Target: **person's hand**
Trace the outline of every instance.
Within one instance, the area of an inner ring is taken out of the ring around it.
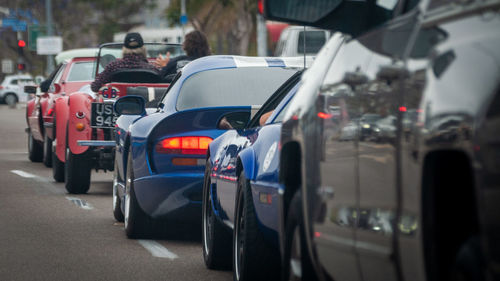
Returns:
[[[156,67],[161,68],[165,67],[168,63],[170,59],[170,52],[167,52],[167,53],[164,58],[161,54],[160,54],[158,58],[156,59],[154,63]]]

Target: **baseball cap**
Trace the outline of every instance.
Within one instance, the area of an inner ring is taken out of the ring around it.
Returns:
[[[126,48],[133,49],[142,47],[144,45],[142,37],[139,33],[134,32],[132,33],[127,33],[126,37],[125,35],[124,45]]]

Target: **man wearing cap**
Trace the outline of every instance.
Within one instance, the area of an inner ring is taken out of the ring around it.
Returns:
[[[125,38],[124,43],[122,50],[123,57],[122,59],[118,59],[108,64],[105,68],[101,73],[97,75],[94,81],[91,85],[91,91],[98,92],[101,87],[105,84],[111,82],[111,78],[113,73],[119,70],[126,69],[132,69],[136,68],[145,69],[153,69],[157,71],[155,67],[147,62],[147,57],[146,50],[144,46],[143,39],[139,33],[128,33]]]

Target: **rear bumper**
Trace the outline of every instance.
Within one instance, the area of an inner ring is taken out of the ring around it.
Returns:
[[[199,221],[201,218],[201,204],[203,180],[204,173],[194,173],[180,172],[178,173],[173,173],[154,175],[138,179],[134,181],[134,189],[139,204],[143,211],[152,217],[172,220],[193,221]]]

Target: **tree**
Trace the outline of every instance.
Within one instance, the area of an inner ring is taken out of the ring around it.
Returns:
[[[254,31],[255,24],[253,15],[255,15],[257,10],[257,2],[252,0],[187,0],[186,10],[189,15],[189,19],[194,28],[204,32],[210,39],[215,37],[217,44],[217,51],[220,52],[224,49],[221,45],[225,45],[227,50],[226,53],[234,54],[247,55],[250,41]],[[173,0],[166,12],[166,16],[170,22],[178,23],[180,18],[180,0]]]

